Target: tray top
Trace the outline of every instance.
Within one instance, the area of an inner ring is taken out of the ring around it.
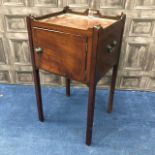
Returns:
[[[66,13],[64,14],[63,14],[55,16],[41,20],[39,21],[42,22],[49,23],[63,26],[75,28],[87,30],[88,28],[92,28],[96,25],[100,25],[104,28],[109,26],[118,20],[109,19],[105,18],[102,18],[90,16],[79,15],[70,13]]]

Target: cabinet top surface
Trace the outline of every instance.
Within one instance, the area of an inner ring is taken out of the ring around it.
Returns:
[[[40,20],[40,22],[44,22],[45,23],[59,25],[69,27],[80,29],[86,30],[90,28],[92,28],[97,25],[101,25],[104,29],[105,28],[111,25],[117,21],[118,20],[104,18],[89,16],[79,15],[70,13],[66,13],[64,14],[58,15],[48,18]]]

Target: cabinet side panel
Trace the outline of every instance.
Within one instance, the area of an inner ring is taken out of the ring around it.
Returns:
[[[118,22],[112,25],[106,29],[102,30],[101,31],[99,34],[98,48],[97,57],[97,80],[99,80],[104,76],[106,72],[112,68],[112,66],[116,65],[118,63],[118,59],[120,54],[120,48],[122,33],[123,23],[122,21],[118,21]]]

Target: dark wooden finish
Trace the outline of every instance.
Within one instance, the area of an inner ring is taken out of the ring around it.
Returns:
[[[114,93],[116,80],[118,68],[118,65],[115,65],[113,68],[112,77],[110,89],[109,97],[108,110],[107,110],[110,114],[112,112],[113,100]]]
[[[94,115],[94,109],[95,101],[96,85],[97,84],[96,77],[96,64],[97,50],[98,38],[99,32],[97,27],[94,27],[93,34],[94,34],[93,37],[93,41],[92,39],[93,43],[92,52],[91,67],[90,78],[89,88],[88,103],[87,119],[87,123],[86,136],[86,144],[89,145],[91,144],[92,135],[92,131]]]
[[[42,123],[44,120],[43,112],[42,103],[41,93],[40,82],[39,71],[36,67],[35,65],[34,52],[34,48],[32,38],[32,33],[31,22],[31,18],[33,17],[29,16],[31,17],[27,17],[27,26],[28,30],[29,42],[31,53],[31,57],[33,69],[33,73],[35,86],[36,97],[38,110],[39,119]]]
[[[41,22],[45,22],[51,24],[51,23],[54,24],[58,25],[63,26],[74,28],[80,29],[82,30],[86,30],[90,28],[92,28],[97,25],[101,25],[102,27],[103,28],[104,28],[114,23],[117,20],[111,19],[113,20],[109,19],[105,19],[97,17],[93,18],[93,17],[83,16],[70,13],[71,14],[62,14],[55,17],[48,18],[43,20],[41,20]]]
[[[123,14],[120,16],[104,16],[98,11],[96,11],[96,17],[88,17],[89,9],[84,12],[78,12],[72,11],[69,7],[65,7],[61,12],[55,13],[39,17],[27,17],[28,28],[31,53],[35,84],[39,118],[42,122],[43,118],[43,114],[41,96],[39,74],[39,69],[42,69],[58,75],[66,77],[66,95],[70,97],[70,79],[74,80],[79,81],[85,84],[89,87],[88,104],[87,119],[86,142],[87,145],[91,145],[94,111],[95,99],[96,87],[97,83],[105,74],[109,69],[113,68],[112,82],[110,90],[108,110],[110,113],[112,110],[112,105],[119,60],[123,31],[125,20],[125,15]]]
[[[68,78],[66,78],[66,96],[70,96],[70,79]]]
[[[36,53],[35,51],[35,60],[37,68],[40,68],[51,72],[60,75],[66,76],[78,81],[85,82],[86,78],[85,70],[86,66],[85,61],[87,52],[86,50],[87,38],[86,36],[70,34],[52,30],[51,31],[43,29],[34,28],[33,31],[34,36],[33,39],[34,44],[34,48],[42,48],[42,52],[40,53]]]
[[[113,104],[113,100],[115,88],[117,75],[118,69],[119,60],[121,48],[123,36],[124,29],[126,16],[122,16],[122,18],[121,22],[123,23],[122,26],[120,40],[118,48],[118,54],[117,61],[116,65],[113,66],[113,71],[112,76],[110,89],[109,100],[108,107],[107,111],[110,113],[112,112]]]

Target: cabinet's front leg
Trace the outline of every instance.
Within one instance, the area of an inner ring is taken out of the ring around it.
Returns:
[[[36,96],[37,104],[39,119],[42,123],[44,120],[43,112],[42,103],[41,92],[40,83],[39,70],[40,69],[36,68],[35,59],[34,52],[34,48],[32,36],[32,30],[31,23],[33,19],[33,17],[32,16],[28,16],[26,19],[27,23],[27,27],[29,40],[30,49],[31,53],[31,57],[33,70],[34,81],[35,87]]]
[[[38,111],[39,119],[42,123],[44,121],[43,110],[42,104],[41,89],[40,82],[39,69],[34,69],[33,74],[34,72],[34,77],[35,89],[36,95],[37,105]]]
[[[89,145],[91,144],[92,136],[92,131],[93,125],[94,113],[95,101],[96,87],[96,83],[95,85],[94,83],[90,85],[89,90],[88,104],[87,117],[87,122],[86,137],[86,144]]]
[[[108,110],[107,110],[110,114],[112,111],[113,106],[113,102],[115,87],[116,82],[118,67],[118,65],[115,65],[113,68],[112,78],[111,82],[110,91],[108,105]]]
[[[70,96],[70,79],[68,78],[65,79],[66,85],[66,96]]]

